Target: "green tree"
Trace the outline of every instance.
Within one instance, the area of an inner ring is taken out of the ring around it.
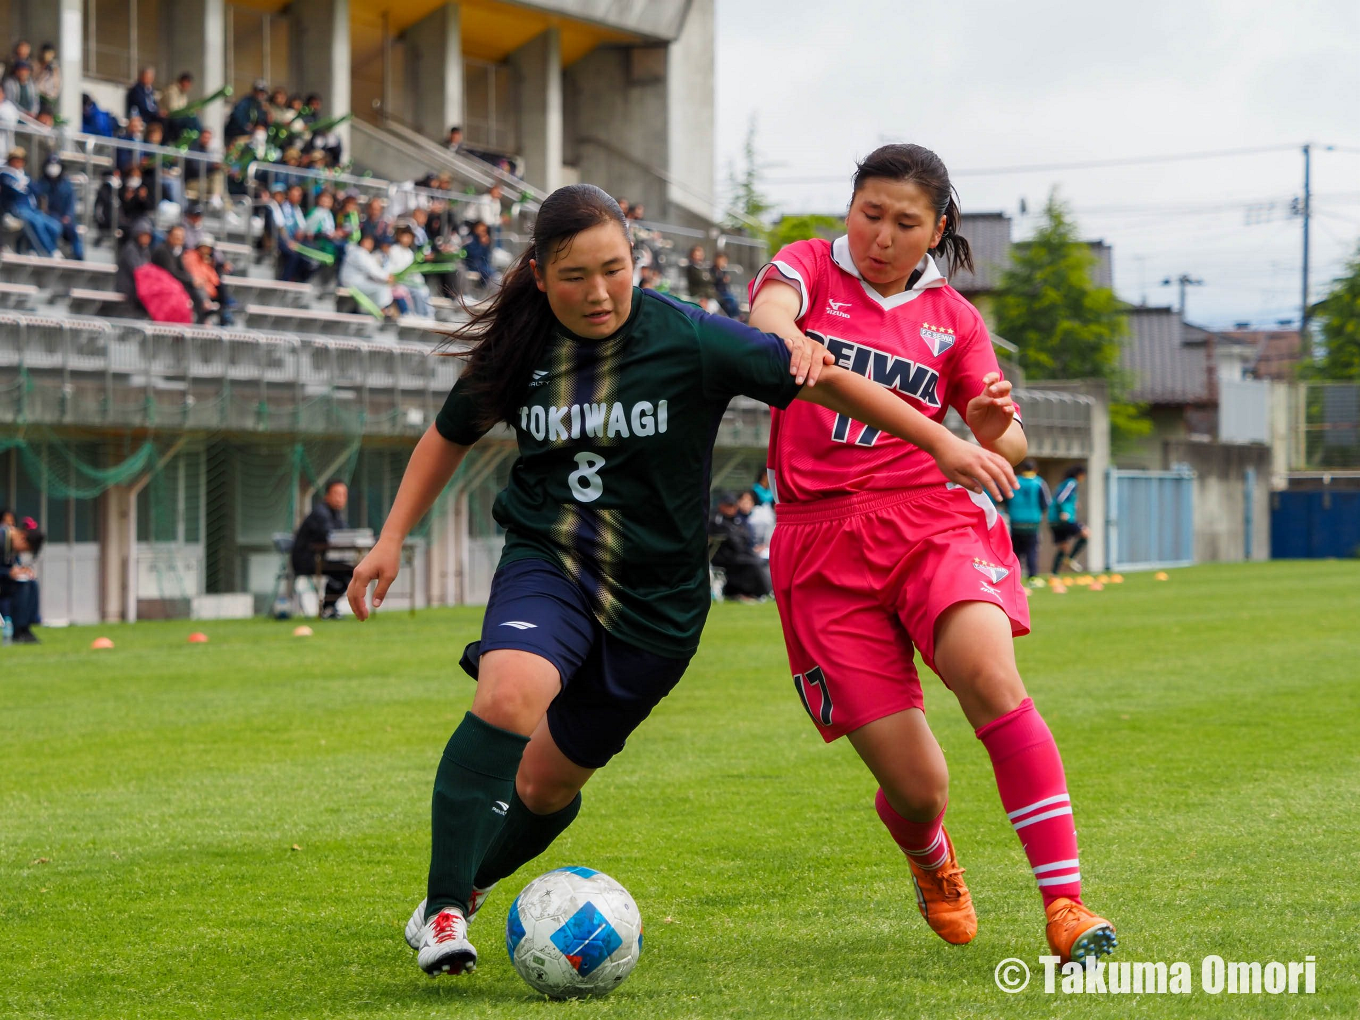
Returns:
[[[1128,327],[1112,289],[1096,286],[1091,274],[1096,261],[1079,237],[1070,214],[1054,192],[1045,206],[1043,224],[1028,243],[1013,247],[1011,264],[1003,274],[994,302],[997,333],[1018,346],[1017,361],[1028,377],[1035,379],[1102,379],[1108,383],[1112,399],[1111,414],[1113,438],[1117,448],[1152,430],[1144,408],[1119,400],[1126,387],[1120,365],[1121,342]]]
[[[775,253],[785,246],[799,240],[817,237],[832,239],[845,233],[845,222],[840,218],[824,214],[805,214],[781,217],[766,233],[766,241],[771,254]]]
[[[757,120],[754,114],[749,121],[742,157],[743,165],[740,171],[729,165],[728,190],[731,197],[731,206],[726,225],[731,229],[756,233],[763,231],[769,215],[774,209],[773,202],[761,191],[761,181],[764,171],[764,164],[760,161],[756,148]],[[755,223],[761,224],[761,230],[757,230]]]
[[[1315,305],[1312,311],[1318,325],[1320,337],[1312,361],[1305,373],[1309,378],[1343,381],[1360,381],[1360,245],[1346,266],[1342,276],[1336,279],[1328,296]]]

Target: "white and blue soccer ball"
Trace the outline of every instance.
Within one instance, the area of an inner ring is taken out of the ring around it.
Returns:
[[[641,953],[643,924],[637,907],[627,890],[606,874],[584,867],[564,867],[539,876],[524,888],[508,910],[506,937],[507,949],[515,969],[533,989],[557,999],[603,996],[617,987],[633,969]]]

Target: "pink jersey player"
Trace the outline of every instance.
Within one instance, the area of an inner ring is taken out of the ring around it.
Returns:
[[[846,735],[879,783],[877,813],[909,860],[918,907],[935,933],[955,945],[972,941],[978,920],[943,820],[949,779],[942,753],[926,722],[914,650],[953,692],[993,761],[1002,803],[1025,848],[1044,901],[1049,946],[1064,962],[1109,953],[1116,943],[1113,926],[1083,905],[1073,815],[1060,756],[1017,671],[1012,638],[1030,630],[1026,594],[1006,529],[988,496],[947,481],[929,452],[806,402],[775,414],[768,460],[778,519],[771,544],[770,565],[796,692],[826,741]],[[752,325],[796,341],[802,333],[826,346],[827,358],[892,390],[929,418],[940,423],[951,406],[959,412],[981,445],[1017,464],[1028,445],[979,312],[948,284],[930,252],[946,257],[950,269],[972,266],[947,171],[935,153],[916,145],[886,145],[859,164],[844,238],[789,244],[752,280]]]
[[[926,257],[915,273],[915,282],[903,292],[884,298],[862,279],[851,256],[847,236],[833,243],[818,238],[785,246],[750,284],[753,298],[769,278],[792,284],[801,296],[797,324],[808,335],[825,346],[840,366],[865,376],[897,392],[928,417],[942,422],[949,406],[964,415],[968,401],[982,393],[987,373],[1001,373],[984,323],[975,308],[949,285],[932,258]],[[768,459],[777,499],[795,503],[872,491],[888,491],[944,484],[945,479],[932,457],[917,447],[810,404],[806,414],[798,407],[775,412]]]

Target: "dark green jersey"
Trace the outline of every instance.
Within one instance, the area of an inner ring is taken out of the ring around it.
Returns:
[[[721,418],[732,396],[742,393],[783,409],[800,389],[789,372],[790,356],[782,340],[654,292],[634,290],[631,316],[619,332],[605,340],[582,339],[559,329],[536,370],[514,424],[520,451],[507,486],[496,499],[492,515],[508,531],[501,563],[537,557],[560,563],[591,597],[599,623],[622,640],[662,655],[683,658],[695,652],[710,600],[707,569],[707,524],[711,451]],[[450,392],[435,425],[447,440],[468,446],[481,437],[475,405],[461,381]]]

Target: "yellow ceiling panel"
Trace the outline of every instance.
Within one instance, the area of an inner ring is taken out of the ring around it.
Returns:
[[[571,64],[601,44],[639,42],[641,38],[627,33],[497,0],[461,0],[462,53],[471,58],[497,62],[554,25],[561,30],[563,66]],[[443,4],[444,0],[351,0],[352,33],[357,46],[361,34],[367,37],[386,12],[390,31],[395,35],[414,25]],[[272,0],[250,0],[249,5],[264,9],[276,9],[283,5]]]

